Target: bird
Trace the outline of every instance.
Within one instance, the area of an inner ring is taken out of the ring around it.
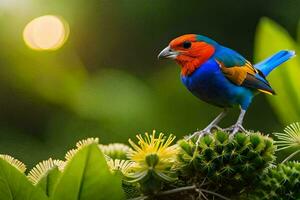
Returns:
[[[296,55],[294,50],[282,50],[254,65],[236,51],[221,44],[206,36],[197,34],[186,34],[173,39],[158,55],[158,59],[171,59],[176,61],[181,67],[181,80],[185,87],[195,96],[206,103],[222,108],[223,110],[211,123],[202,130],[194,132],[190,138],[197,136],[200,137],[211,132],[213,128],[219,128],[218,124],[226,115],[229,109],[235,106],[240,106],[240,113],[236,123],[226,130],[233,135],[240,131],[247,132],[243,126],[244,116],[252,101],[254,96],[260,93],[264,93],[270,95],[275,95],[275,92],[266,78],[273,69]]]

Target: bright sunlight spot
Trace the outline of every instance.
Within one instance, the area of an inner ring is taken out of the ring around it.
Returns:
[[[14,5],[17,3],[17,0],[0,0],[0,7],[4,7],[4,8],[13,6]]]
[[[68,37],[69,33],[69,27],[66,21],[59,17],[51,15],[45,15],[47,16],[42,16],[34,19],[26,25],[25,30],[24,28],[23,36],[24,40],[28,47],[29,47],[35,50],[56,50],[58,49],[64,44]]]

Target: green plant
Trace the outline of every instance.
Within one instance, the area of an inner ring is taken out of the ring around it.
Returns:
[[[217,131],[210,135],[207,135],[201,138],[198,146],[196,145],[194,140],[190,141],[182,140],[178,142],[181,149],[178,155],[181,175],[190,182],[199,182],[206,181],[206,187],[221,194],[232,196],[248,190],[265,168],[270,167],[275,158],[274,154],[275,148],[272,139],[259,133],[251,133],[248,135],[244,133],[237,133],[234,137],[230,137],[228,133],[221,131]]]
[[[0,158],[0,199],[11,200],[46,200],[47,196],[40,190],[35,188],[29,181],[24,174],[24,172],[26,169],[25,165],[21,162],[7,155],[1,155]]]
[[[299,81],[298,74],[300,74],[300,66],[299,57],[296,56],[296,58],[292,59],[276,69],[268,79],[273,87],[275,91],[279,91],[275,98],[268,96],[267,97],[272,107],[281,121],[288,124],[300,119],[300,90],[298,89],[300,85]],[[286,30],[278,24],[270,19],[266,18],[262,18],[257,28],[255,40],[255,46],[254,55],[256,61],[260,61],[278,51],[284,49],[298,50],[299,46],[299,37],[297,42],[292,38]]]
[[[133,142],[134,141],[128,140],[134,150],[129,151],[128,155],[133,164],[130,172],[127,176],[129,182],[139,182],[140,184],[141,191],[146,194],[151,194],[159,192],[164,186],[164,183],[168,183],[176,181],[176,172],[173,168],[176,161],[177,145],[171,145],[176,136],[170,135],[166,138],[163,133],[160,133],[157,138],[154,130],[150,136],[147,132],[144,137],[141,135],[137,135],[138,141],[138,145]]]
[[[138,145],[130,140],[129,141],[133,149],[129,151],[128,156],[130,160],[125,162],[130,162],[130,166],[126,165],[120,165],[119,170],[124,176],[124,181],[123,188],[126,193],[128,198],[143,199],[171,199],[175,197],[177,199],[190,199],[198,195],[206,197],[203,193],[216,197],[219,197],[223,199],[227,199],[226,197],[213,191],[203,188],[201,182],[186,182],[185,178],[181,177],[179,172],[184,166],[179,162],[178,157],[180,154],[180,146],[177,144],[171,145],[175,138],[173,135],[166,136],[162,133],[156,135],[155,131],[150,135],[146,132],[144,136],[140,135],[137,135],[138,141]],[[194,175],[189,177],[190,180],[194,179]],[[228,136],[228,132],[224,134]],[[107,161],[111,163],[111,160]],[[121,162],[117,160],[119,164]],[[125,170],[125,173],[121,172]]]
[[[175,136],[171,135],[167,136],[162,133],[157,134],[154,130],[152,134],[137,135],[137,143],[129,140],[131,147],[123,144],[98,145],[98,138],[89,138],[78,142],[75,148],[67,152],[64,160],[55,160],[51,158],[39,163],[25,175],[26,167],[22,162],[7,155],[0,155],[0,199],[11,200],[19,199],[32,200],[74,200],[105,199],[120,200],[125,198],[138,200],[155,199],[163,200],[178,199],[185,200],[200,199],[239,199],[244,200],[267,199],[276,200],[287,199],[291,200],[299,199],[300,194],[298,190],[300,182],[300,162],[289,162],[275,165],[275,154],[276,146],[271,138],[258,132],[238,133],[233,136],[226,132],[219,130],[201,137],[198,144],[196,137],[190,140],[182,139],[174,144]],[[285,133],[275,133],[280,139],[275,143],[282,149],[297,145],[299,124],[294,124],[285,128]]]
[[[279,164],[277,167],[268,169],[268,171],[261,176],[259,183],[256,188],[257,188],[253,194],[249,196],[249,199],[254,200],[296,200],[300,199],[300,163],[296,162],[288,162],[283,164]]]
[[[129,151],[131,151],[131,148],[128,146],[124,144],[118,143],[111,143],[113,144],[104,145],[100,144],[99,147],[103,153],[112,159],[128,160],[129,159],[127,154],[128,154]]]
[[[124,195],[122,189],[122,182],[120,177],[111,173],[104,157],[98,146],[98,139],[90,138],[89,139],[80,141],[76,144],[76,148],[69,151],[66,155],[66,160],[62,161],[49,159],[40,163],[30,171],[27,179],[25,173],[25,165],[21,162],[9,156],[5,155],[0,155],[0,199],[11,200],[36,200],[45,200],[49,199],[54,200],[84,200],[97,199],[101,200],[110,199],[123,199]]]
[[[278,150],[279,151],[292,148],[295,150],[281,162],[283,162],[283,163],[289,160],[297,154],[300,153],[300,125],[297,121],[297,123],[294,123],[288,126],[284,129],[284,133],[274,133],[274,134],[278,139],[276,142],[277,146],[279,147]]]

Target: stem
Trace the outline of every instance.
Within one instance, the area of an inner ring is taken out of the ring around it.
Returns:
[[[129,199],[127,200],[145,200],[149,197],[147,196],[142,196],[138,197]]]
[[[182,187],[170,190],[158,193],[159,194],[155,194],[155,196],[163,196],[167,195],[181,192],[189,190],[195,190],[196,188],[196,186],[194,185],[192,186],[190,186]],[[129,199],[130,200],[145,200],[149,198],[149,196],[140,196],[140,197]]]
[[[192,190],[198,190],[198,192],[202,193],[207,193],[218,197],[225,200],[230,200],[230,199],[226,197],[215,192],[204,189],[197,189],[195,185],[190,186],[182,187],[166,191],[155,194],[155,196],[163,196],[171,194],[173,194],[185,191]],[[145,200],[149,198],[149,196],[140,196],[140,197],[129,199],[130,200]]]
[[[206,193],[211,194],[215,196],[217,196],[225,200],[230,200],[230,199],[224,196],[214,192],[208,190],[202,189],[199,190],[202,191]]]
[[[192,186],[190,186],[182,187],[170,190],[162,192],[157,194],[156,196],[162,196],[170,194],[178,193],[184,191],[191,190],[195,190],[196,188],[196,186],[194,185]]]

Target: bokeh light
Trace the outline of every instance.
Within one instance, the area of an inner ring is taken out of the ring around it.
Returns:
[[[28,47],[35,50],[56,50],[60,48],[66,41],[68,37],[69,33],[69,28],[68,24],[65,20],[60,17],[59,17],[52,15],[46,15],[34,19],[27,24],[24,30],[23,35],[24,40]]]

